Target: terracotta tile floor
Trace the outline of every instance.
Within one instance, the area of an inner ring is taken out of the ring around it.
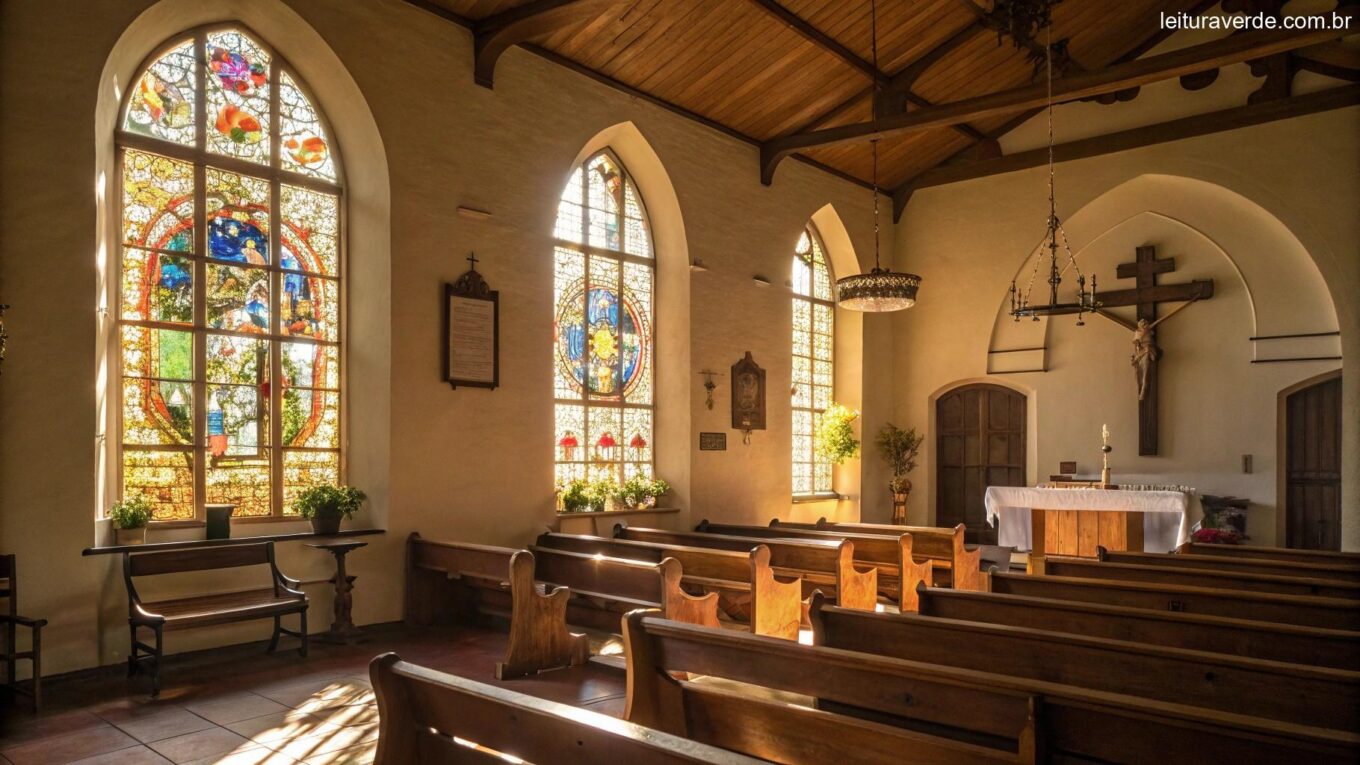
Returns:
[[[404,659],[458,675],[612,715],[621,715],[625,690],[623,672],[593,664],[502,683],[494,679],[493,666],[504,650],[507,636],[495,631],[454,628],[413,629],[386,627],[369,630],[363,644],[334,647],[314,640],[307,660],[288,649],[269,656],[261,643],[166,659],[161,697],[151,700],[147,677],[125,679],[119,668],[109,668],[95,676],[56,678],[45,684],[46,708],[35,717],[21,707],[0,706],[0,765],[79,763],[83,765],[130,765],[174,763],[248,765],[370,763],[375,753],[378,720],[376,704],[368,679],[367,663],[380,652],[395,651]]]

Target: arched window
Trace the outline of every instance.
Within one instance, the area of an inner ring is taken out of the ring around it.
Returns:
[[[798,240],[793,258],[792,339],[792,384],[793,450],[792,455],[793,495],[806,497],[832,493],[832,464],[817,455],[814,449],[814,434],[821,415],[832,401],[834,380],[834,336],[835,306],[832,291],[833,282],[824,247],[815,229],[810,224]]]
[[[641,198],[622,164],[607,150],[592,156],[573,172],[561,196],[555,228],[554,315],[554,375],[556,459],[555,478],[560,483],[580,478],[623,480],[633,475],[652,476],[654,460],[653,328],[655,267],[645,210]]]
[[[128,88],[118,143],[121,196],[121,253],[118,270],[116,378],[121,381],[119,404],[121,496],[149,499],[158,522],[201,519],[204,505],[234,503],[238,518],[286,516],[296,492],[313,484],[339,481],[341,469],[341,184],[327,126],[297,77],[283,61],[245,31],[229,25],[198,29],[170,42],[154,56]]]

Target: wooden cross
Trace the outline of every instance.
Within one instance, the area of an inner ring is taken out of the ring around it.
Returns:
[[[1180,284],[1157,284],[1157,275],[1175,271],[1175,258],[1157,259],[1155,245],[1137,247],[1135,262],[1118,264],[1117,278],[1136,278],[1135,288],[1101,293],[1096,297],[1101,307],[1098,311],[1101,315],[1137,332],[1137,321],[1146,321],[1152,351],[1147,360],[1147,375],[1139,405],[1139,456],[1154,456],[1158,454],[1158,394],[1157,377],[1160,348],[1156,346],[1155,326],[1185,306],[1179,307],[1159,320],[1157,305],[1164,302],[1182,302],[1186,305],[1196,301],[1211,298],[1214,293],[1213,279],[1199,279]],[[1131,305],[1136,307],[1136,322],[1132,323],[1103,309]]]
[[[470,270],[474,272],[476,267],[475,264],[480,261],[475,257],[475,251],[472,251],[467,259],[470,264]]]

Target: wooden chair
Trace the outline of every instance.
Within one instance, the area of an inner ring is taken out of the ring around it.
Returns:
[[[34,713],[41,709],[42,698],[41,633],[48,620],[23,617],[18,612],[17,572],[16,557],[12,555],[0,555],[0,597],[7,601],[6,613],[0,613],[0,624],[4,625],[5,640],[3,658],[6,668],[6,690],[13,694],[24,694],[30,696]],[[27,688],[17,680],[17,661],[26,660],[31,662],[31,680]],[[18,647],[18,627],[27,627],[31,633],[30,650],[20,651]]]
[[[298,589],[299,582],[282,574],[276,565],[273,541],[206,548],[141,553],[125,552],[123,556],[124,578],[128,596],[131,648],[128,660],[129,678],[141,670],[144,662],[152,662],[152,696],[158,696],[163,655],[163,634],[165,630],[207,627],[221,624],[272,618],[274,629],[268,648],[269,653],[275,652],[281,634],[301,640],[299,654],[307,656],[308,641],[306,620],[308,597]],[[268,564],[270,576],[267,586],[257,589],[204,594],[156,602],[142,601],[134,581],[141,577],[224,569]],[[282,616],[298,614],[300,626],[296,632],[282,627]],[[154,645],[141,642],[138,633],[139,628],[150,628],[154,634]]]
[[[1041,629],[990,624],[909,614],[870,613],[837,608],[819,593],[814,596],[810,614],[815,645],[1027,678],[1306,725],[1348,730],[1360,719],[1360,672],[1278,662]]]
[[[371,660],[370,673],[379,709],[379,734],[375,765],[408,765],[412,763],[480,763],[504,765],[509,754],[521,761],[540,763],[616,763],[623,765],[754,765],[765,762],[592,712],[436,671],[402,661],[395,653],[384,653]]]
[[[629,675],[626,720],[777,762],[936,763],[1002,761],[1032,763],[1103,762],[1138,763],[1188,762],[1235,765],[1246,762],[1353,763],[1360,754],[1360,733],[1309,726],[1018,677],[791,642],[729,630],[704,629],[658,618],[654,611],[629,613],[623,628]],[[730,693],[681,677],[698,675],[725,679],[816,699],[817,707]]]

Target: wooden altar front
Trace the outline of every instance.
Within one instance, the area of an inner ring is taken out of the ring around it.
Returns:
[[[1029,573],[1043,574],[1043,558],[1048,554],[1096,558],[1099,546],[1111,551],[1144,551],[1143,513],[1134,511],[1070,510],[1048,510],[1034,507],[1031,511],[1031,550],[1029,556]]]

